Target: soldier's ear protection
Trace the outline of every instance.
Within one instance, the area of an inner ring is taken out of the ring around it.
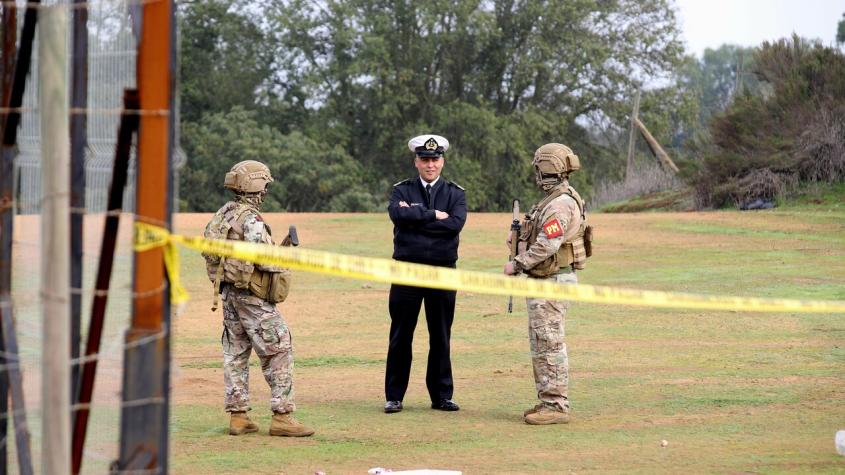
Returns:
[[[230,171],[225,174],[224,181],[224,187],[226,188],[238,190],[237,175]]]
[[[565,160],[568,172],[575,171],[580,169],[580,159],[575,153],[571,153],[566,156]]]

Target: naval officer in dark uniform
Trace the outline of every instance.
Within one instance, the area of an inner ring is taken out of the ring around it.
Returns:
[[[408,147],[415,154],[414,163],[419,175],[394,184],[388,209],[390,218],[394,224],[394,260],[454,268],[458,257],[459,234],[465,223],[467,212],[464,188],[440,177],[444,164],[443,154],[449,147],[449,142],[441,136],[428,134],[415,137],[409,141]],[[412,341],[420,310],[424,303],[429,337],[429,351],[426,376],[426,383],[433,409],[448,411],[460,410],[453,400],[453,382],[450,355],[450,338],[455,309],[456,291],[425,288],[393,284],[390,289],[389,306],[391,322],[385,381],[386,413],[399,412],[407,389],[412,359]]]

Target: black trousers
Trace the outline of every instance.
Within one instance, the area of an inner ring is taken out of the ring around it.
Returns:
[[[407,389],[412,361],[412,347],[413,337],[422,303],[424,302],[429,338],[429,350],[426,377],[426,384],[432,403],[444,399],[451,399],[453,394],[453,384],[450,354],[450,338],[455,309],[456,291],[422,288],[395,284],[391,286],[389,298],[389,309],[391,320],[389,346],[386,365],[385,390],[386,401],[395,400],[402,401]]]

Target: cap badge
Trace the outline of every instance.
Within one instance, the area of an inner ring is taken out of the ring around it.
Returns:
[[[431,138],[427,141],[426,141],[424,145],[426,150],[436,150],[438,146],[437,142],[434,138]]]

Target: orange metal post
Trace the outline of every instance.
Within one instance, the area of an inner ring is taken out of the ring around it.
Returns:
[[[141,111],[169,111],[172,104],[170,58],[171,13],[172,1],[161,0],[145,4],[141,42],[139,48],[137,78]],[[169,221],[168,198],[167,194],[169,175],[169,115],[150,113],[141,116],[138,143],[137,201],[136,206],[137,219],[159,225]],[[135,298],[132,325],[135,330],[161,330],[163,294],[154,290],[161,288],[164,280],[163,252],[161,247],[135,254],[134,290],[144,296]]]
[[[169,314],[170,310],[162,248],[135,253],[133,281],[134,296],[131,326],[126,335],[123,382],[123,407],[121,413],[121,440],[117,468],[122,471],[152,470],[158,473],[168,473],[169,338]],[[172,120],[175,54],[175,40],[174,5],[172,0],[156,0],[143,4],[143,15],[137,63],[137,82],[141,111],[138,144],[136,195],[136,219],[169,228],[171,219],[171,165],[173,130]]]

